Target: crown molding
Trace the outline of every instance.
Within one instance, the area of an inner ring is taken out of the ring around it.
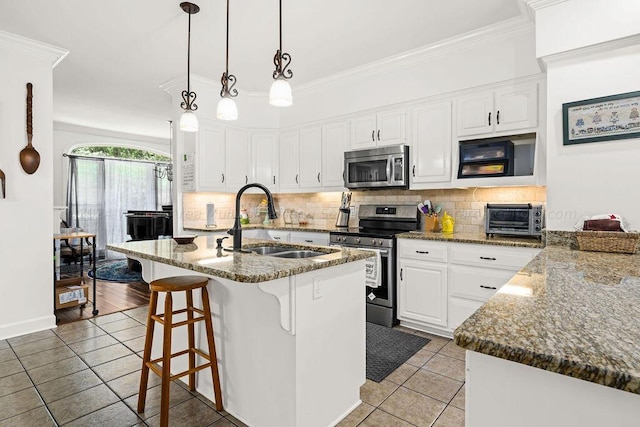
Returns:
[[[69,51],[65,49],[52,45],[0,30],[0,47],[5,47],[9,49],[19,51],[34,56],[49,58],[52,60],[52,69],[54,68],[68,55]]]
[[[534,33],[534,24],[525,17],[519,16],[446,39],[366,64],[335,74],[296,86],[295,90],[307,90],[326,85],[336,81],[367,75],[377,74],[395,68],[404,67],[413,63],[423,61],[463,49],[469,49],[483,45],[490,42],[508,39],[520,35]]]
[[[530,9],[534,12],[538,10],[558,4],[567,2],[569,0],[522,0],[526,5]]]
[[[578,48],[563,52],[545,56],[540,58],[545,65],[572,61],[578,59],[584,59],[588,56],[597,55],[603,53],[609,53],[615,50],[633,47],[640,49],[640,34],[629,36],[592,45]]]
[[[150,143],[164,145],[169,141],[169,138],[161,138],[138,134],[135,134],[104,129],[74,124],[66,122],[54,121],[53,126],[54,131],[58,131],[76,133],[95,136],[104,137]]]

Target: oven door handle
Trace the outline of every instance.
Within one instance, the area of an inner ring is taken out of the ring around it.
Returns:
[[[391,156],[389,156],[386,166],[387,181],[390,185],[393,181],[392,170],[393,157]]]

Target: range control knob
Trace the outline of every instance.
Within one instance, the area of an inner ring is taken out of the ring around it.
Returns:
[[[360,244],[361,240],[361,238],[357,237],[355,240],[356,243],[359,244]]]
[[[378,240],[378,244],[381,245],[382,245],[382,240]]]
[[[535,214],[537,216],[541,216],[541,212],[540,211],[536,211]]]
[[[377,245],[376,244],[376,243],[375,239],[372,239],[370,244],[373,246]]]

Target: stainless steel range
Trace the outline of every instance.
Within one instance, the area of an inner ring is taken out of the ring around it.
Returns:
[[[420,229],[420,215],[415,205],[360,205],[359,210],[359,228],[330,232],[330,244],[334,246],[341,246],[380,251],[381,258],[381,280],[380,286],[376,287],[365,286],[366,310],[367,321],[390,327],[397,323],[396,310],[397,299],[396,294],[396,243],[395,234]]]

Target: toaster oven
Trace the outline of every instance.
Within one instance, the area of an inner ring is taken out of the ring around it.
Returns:
[[[544,224],[543,205],[534,205],[530,204],[487,204],[485,207],[485,232],[487,236],[502,235],[537,237],[541,237]]]

